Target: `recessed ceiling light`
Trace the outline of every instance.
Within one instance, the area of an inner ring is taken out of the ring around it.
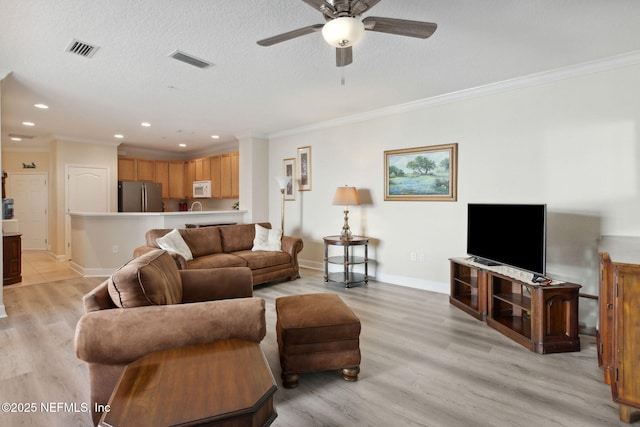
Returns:
[[[182,147],[186,147],[187,145],[183,143],[180,143],[179,146]]]
[[[12,137],[11,140],[14,141],[22,141],[22,139],[17,137]]]
[[[143,122],[142,121],[141,126],[146,127],[150,127],[151,125],[151,124],[147,122]]]
[[[26,122],[22,122],[23,125],[28,126],[34,126],[36,125],[32,122],[24,121]]]
[[[125,137],[121,134],[114,134],[114,137],[120,139],[121,139]]]
[[[40,103],[36,103],[38,104],[34,104],[35,107],[41,109],[47,109],[49,108],[48,105]]]
[[[220,138],[219,135],[211,135],[211,138],[214,139],[218,139]]]

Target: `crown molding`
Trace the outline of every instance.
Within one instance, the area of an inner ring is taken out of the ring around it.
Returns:
[[[112,146],[117,147],[122,143],[119,141],[116,142],[114,141],[94,140],[63,135],[59,135],[55,134],[53,137],[55,141],[60,142],[68,142],[88,144],[101,145]]]
[[[376,119],[383,117],[457,102],[484,96],[492,95],[581,76],[604,71],[640,64],[640,51],[634,51],[598,60],[529,75],[494,83],[449,93],[367,112],[317,123],[310,125],[272,133],[268,135],[269,139],[283,137]]]

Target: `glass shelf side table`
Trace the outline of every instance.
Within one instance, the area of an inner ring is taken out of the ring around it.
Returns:
[[[342,283],[348,288],[361,283],[368,284],[368,248],[369,238],[362,236],[355,236],[350,240],[342,240],[338,234],[333,236],[328,236],[323,238],[324,242],[324,281]],[[336,256],[329,256],[329,246],[341,246],[343,249],[343,254]],[[342,272],[329,273],[329,264],[343,265]],[[364,256],[358,256],[354,255],[354,247],[364,246]],[[364,265],[364,274],[353,271],[353,265]]]

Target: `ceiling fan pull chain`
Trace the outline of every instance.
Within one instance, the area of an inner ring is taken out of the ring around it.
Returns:
[[[347,67],[341,67],[341,86],[345,86],[345,68]]]

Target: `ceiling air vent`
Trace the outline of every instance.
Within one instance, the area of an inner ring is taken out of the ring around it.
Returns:
[[[74,39],[69,43],[65,51],[79,55],[85,57],[91,58],[100,47],[93,45]]]
[[[7,135],[11,138],[29,139],[29,140],[34,138],[35,137],[31,135],[27,135],[15,134],[11,133]]]
[[[192,55],[186,53],[179,50],[176,50],[169,54],[169,56],[177,60],[188,64],[202,69],[210,67],[213,64],[207,61],[197,58]]]

